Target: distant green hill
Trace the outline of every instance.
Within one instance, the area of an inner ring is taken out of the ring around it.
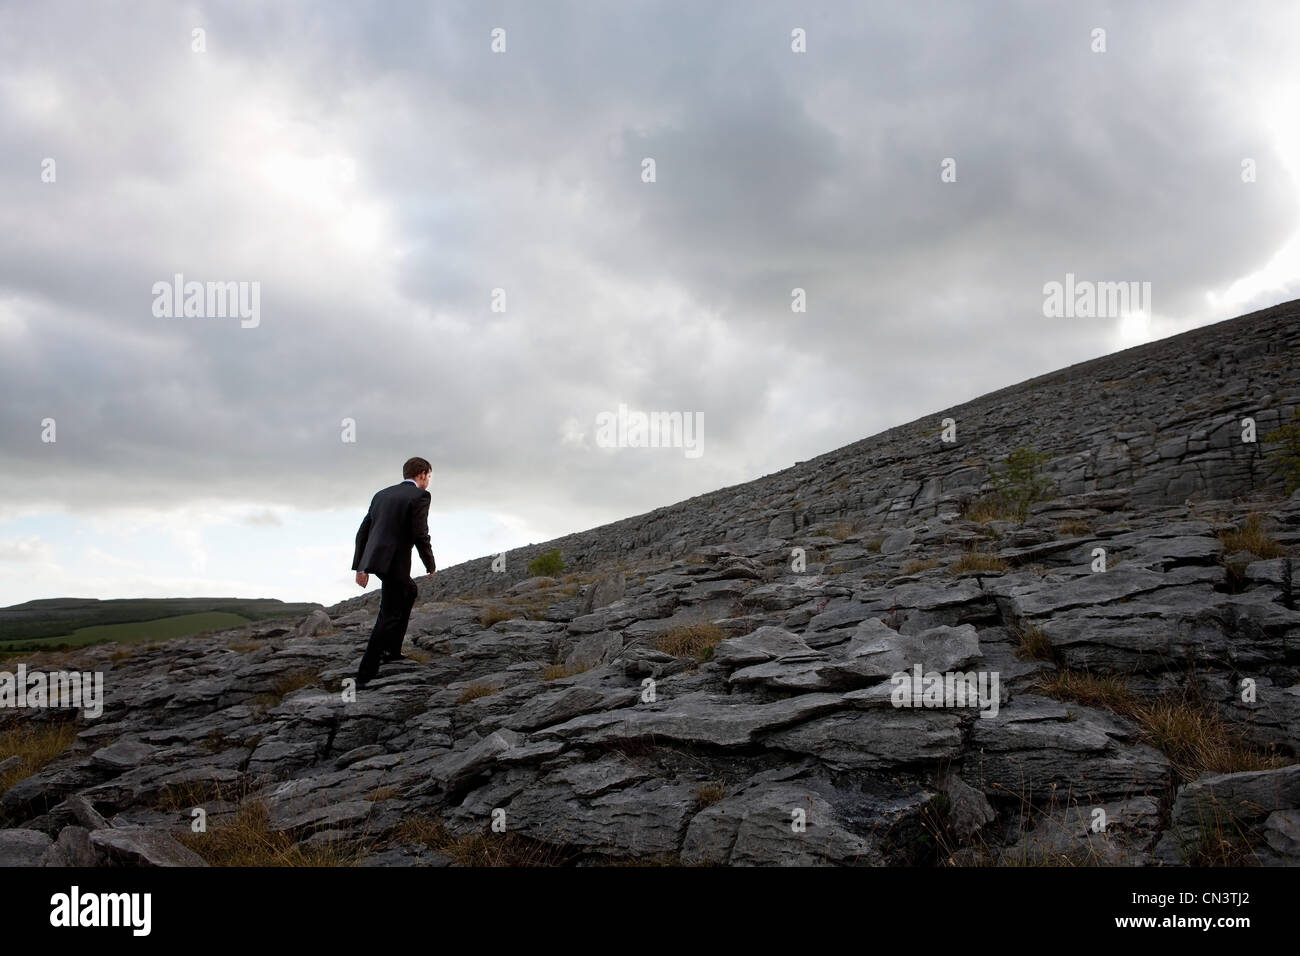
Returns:
[[[0,609],[0,650],[54,648],[60,646],[76,646],[107,641],[159,640],[202,631],[235,626],[245,621],[301,617],[321,605],[308,603],[287,603],[272,599],[210,598],[130,599],[103,600],[75,598],[58,598],[31,601]]]

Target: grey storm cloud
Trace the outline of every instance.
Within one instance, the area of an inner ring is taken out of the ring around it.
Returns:
[[[567,531],[756,476],[983,392],[1108,350],[1109,327],[1043,319],[1042,285],[1065,275],[1151,282],[1161,317],[1199,322],[1231,317],[1207,310],[1205,294],[1261,267],[1296,230],[1297,188],[1262,113],[1271,86],[1295,80],[1288,30],[1297,20],[1283,4],[785,4],[780,3],[468,4],[7,4],[0,12],[0,472],[10,501],[76,500],[73,467],[95,470],[97,503],[176,503],[195,493],[327,507],[415,453],[432,458],[446,505],[540,513]],[[594,417],[618,406],[704,412],[706,456],[610,454],[594,447]],[[150,287],[179,273],[190,279],[260,282],[263,320],[255,330],[222,320],[154,318]],[[1245,187],[1236,173],[1243,156],[1260,162],[1260,181]],[[790,52],[790,29],[808,30],[808,54]],[[57,446],[38,441],[44,418],[58,421]],[[491,28],[507,29],[507,53],[489,52]],[[792,288],[807,289],[809,312],[790,312]],[[42,158],[57,159],[57,183],[40,182]],[[957,160],[957,183],[939,182],[943,158]],[[1105,54],[1088,47],[1095,26],[1108,30]],[[642,158],[656,159],[657,182],[640,181]],[[358,443],[340,442],[343,419],[356,420]],[[506,314],[488,308],[496,287],[508,294]],[[193,28],[206,30],[206,53],[190,49]]]

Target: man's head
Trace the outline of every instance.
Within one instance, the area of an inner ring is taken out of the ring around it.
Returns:
[[[430,463],[422,457],[413,457],[406,461],[403,467],[403,478],[413,480],[419,488],[426,491],[430,480],[432,468]]]

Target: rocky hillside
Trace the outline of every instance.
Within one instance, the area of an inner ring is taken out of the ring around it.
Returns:
[[[440,571],[411,616],[407,658],[354,696],[346,688],[374,619],[375,593],[318,612],[296,626],[264,623],[153,647],[97,648],[26,664],[104,671],[107,704],[95,721],[48,709],[9,717],[4,739],[57,753],[35,772],[36,756],[0,757],[0,863],[358,862],[377,866],[470,863],[899,864],[1294,864],[1300,861],[1300,616],[1292,562],[1300,539],[1300,492],[1286,496],[1285,449],[1263,439],[1300,409],[1300,303],[1294,302],[1038,377],[746,484],[505,555],[505,571],[492,572],[490,556]],[[527,561],[557,548],[566,565],[555,577],[528,577]]]

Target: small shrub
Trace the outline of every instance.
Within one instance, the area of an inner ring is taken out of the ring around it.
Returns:
[[[1049,498],[1054,484],[1042,472],[1042,466],[1052,458],[1049,454],[1038,452],[1027,446],[1020,446],[1008,455],[1004,462],[1003,470],[990,475],[993,486],[993,492],[1022,523],[1027,516],[1030,503]]]
[[[564,563],[559,549],[553,549],[538,556],[528,563],[527,568],[529,575],[534,577],[543,576],[556,576],[564,570]]]
[[[1088,522],[1080,520],[1071,520],[1058,523],[1057,532],[1059,536],[1065,538],[1090,536],[1092,533],[1092,528]]]

